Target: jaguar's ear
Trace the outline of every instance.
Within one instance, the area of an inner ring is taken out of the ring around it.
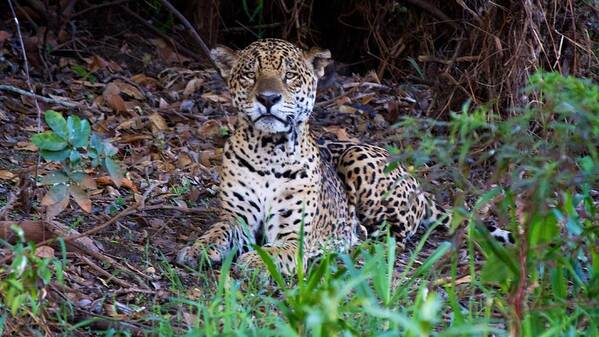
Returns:
[[[223,46],[218,46],[210,51],[210,55],[213,60],[218,68],[221,75],[224,79],[228,79],[230,74],[231,70],[238,58],[237,52],[227,47]]]
[[[321,78],[324,74],[324,68],[328,65],[331,60],[331,54],[329,50],[316,48],[311,48],[310,50],[304,51],[304,55],[308,64],[312,65],[315,75],[316,73],[317,78]]]

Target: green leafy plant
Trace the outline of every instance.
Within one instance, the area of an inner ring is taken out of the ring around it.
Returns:
[[[525,93],[538,97],[538,101],[503,119],[485,107],[472,107],[468,104],[448,122],[407,118],[398,124],[404,144],[415,144],[395,151],[398,160],[420,166],[431,163],[430,176],[452,181],[461,193],[455,197],[454,224],[466,221],[469,254],[473,257],[478,249],[487,259],[478,271],[472,261],[470,271],[472,292],[482,291],[498,305],[493,309],[501,313],[509,325],[510,334],[528,336],[569,334],[596,335],[598,328],[596,324],[599,288],[599,257],[596,246],[599,235],[599,219],[593,189],[599,182],[599,86],[585,79],[540,72],[532,76]],[[486,209],[493,209],[498,223],[511,230],[517,241],[515,247],[498,245],[482,228],[486,217],[480,214]],[[466,206],[464,200],[475,200]]]
[[[0,275],[4,275],[0,280],[0,304],[0,313],[4,308],[14,317],[27,314],[35,317],[39,316],[43,306],[44,294],[43,290],[55,276],[62,275],[63,265],[58,259],[39,257],[35,254],[35,246],[25,243],[25,237],[22,228],[14,225],[10,228],[15,232],[18,239],[17,244],[8,246],[14,254],[11,266],[0,266]]]
[[[102,166],[109,174],[114,183],[119,187],[123,178],[123,172],[118,163],[114,158],[117,152],[116,148],[96,134],[91,132],[91,128],[89,122],[76,116],[70,116],[66,119],[59,113],[49,109],[44,115],[45,120],[51,130],[36,134],[32,138],[32,143],[38,147],[41,155],[45,160],[55,162],[60,165],[59,169],[46,174],[40,178],[40,183],[50,187],[47,193],[42,200],[42,205],[47,207],[47,216],[51,218],[61,212],[68,204],[70,195],[84,211],[91,212],[91,201],[85,190],[96,188],[95,180],[86,173],[88,169]]]
[[[75,65],[71,67],[72,71],[84,80],[92,83],[96,83],[97,79],[93,73],[88,70],[83,66],[79,65]]]

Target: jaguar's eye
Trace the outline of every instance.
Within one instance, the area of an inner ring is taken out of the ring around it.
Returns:
[[[253,72],[246,72],[242,74],[242,76],[248,79],[254,79],[255,77],[255,73]]]
[[[293,78],[297,77],[297,73],[291,72],[287,72],[285,75],[285,79],[288,80],[295,79]]]

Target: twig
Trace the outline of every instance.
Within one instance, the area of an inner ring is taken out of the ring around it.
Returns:
[[[119,289],[113,292],[114,295],[117,296],[125,294],[134,293],[154,294],[158,293],[157,292],[156,290],[150,289],[142,289],[130,287],[131,288]]]
[[[243,32],[247,31],[256,36],[252,29],[264,29],[275,28],[281,26],[282,24],[281,22],[277,22],[268,24],[261,24],[250,26],[243,25],[241,22],[237,21],[235,22],[241,26],[239,27],[235,27],[225,28],[220,31],[225,32]]]
[[[179,19],[191,34],[198,44],[213,66],[215,68],[217,68],[215,63],[211,56],[210,50],[204,41],[188,20],[184,16],[167,0],[160,0],[163,5],[173,14]]]
[[[16,27],[23,58],[25,75],[26,75],[26,80],[29,91],[29,93],[33,98],[37,113],[37,131],[40,132],[42,131],[41,122],[41,117],[42,113],[37,98],[37,96],[34,92],[33,87],[30,76],[29,70],[29,66],[23,39],[18,18],[17,17],[11,0],[7,0],[8,3],[15,22]],[[35,169],[34,178],[33,176],[34,181],[37,181],[39,169],[41,158],[41,153],[38,153]]]
[[[79,104],[67,101],[43,96],[33,93],[31,89],[28,91],[23,90],[13,86],[7,85],[0,85],[0,91],[7,91],[34,98],[34,100],[36,107],[39,111],[40,121],[41,119],[41,111],[38,105],[38,100],[48,103],[52,103],[61,105],[70,108],[81,108],[83,107]],[[41,131],[41,121],[37,128]]]
[[[449,60],[442,59],[434,56],[425,55],[422,55],[418,56],[418,61],[421,62],[434,62],[443,64],[448,65],[450,65],[456,62],[471,62],[478,61],[482,58],[479,56],[464,56],[456,57],[455,59]]]
[[[437,18],[453,27],[453,28],[457,30],[461,30],[461,28],[458,24],[439,9],[430,3],[425,0],[404,0],[404,1],[427,11]]]
[[[77,255],[77,257],[89,266],[94,270],[99,273],[105,277],[109,278],[108,279],[107,281],[112,281],[117,284],[123,287],[128,288],[134,288],[134,286],[123,280],[122,280],[115,276],[111,274],[96,264],[88,258],[82,255]]]

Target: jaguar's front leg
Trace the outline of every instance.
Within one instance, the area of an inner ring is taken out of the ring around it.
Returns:
[[[291,275],[295,274],[297,269],[298,247],[298,239],[289,239],[284,241],[278,241],[265,245],[261,247],[272,259],[276,267],[285,275]],[[242,268],[246,268],[266,270],[264,262],[257,251],[251,251],[241,255],[237,261],[237,265]],[[305,263],[306,259],[304,258],[303,268],[305,268]]]
[[[243,230],[243,227],[235,221],[228,220],[216,223],[209,229],[198,239],[190,246],[185,247],[179,251],[176,260],[179,265],[185,265],[193,267],[197,267],[198,263],[202,256],[206,256],[212,264],[218,264],[222,262],[228,254],[238,251],[245,246],[251,246],[255,241],[252,233]]]

